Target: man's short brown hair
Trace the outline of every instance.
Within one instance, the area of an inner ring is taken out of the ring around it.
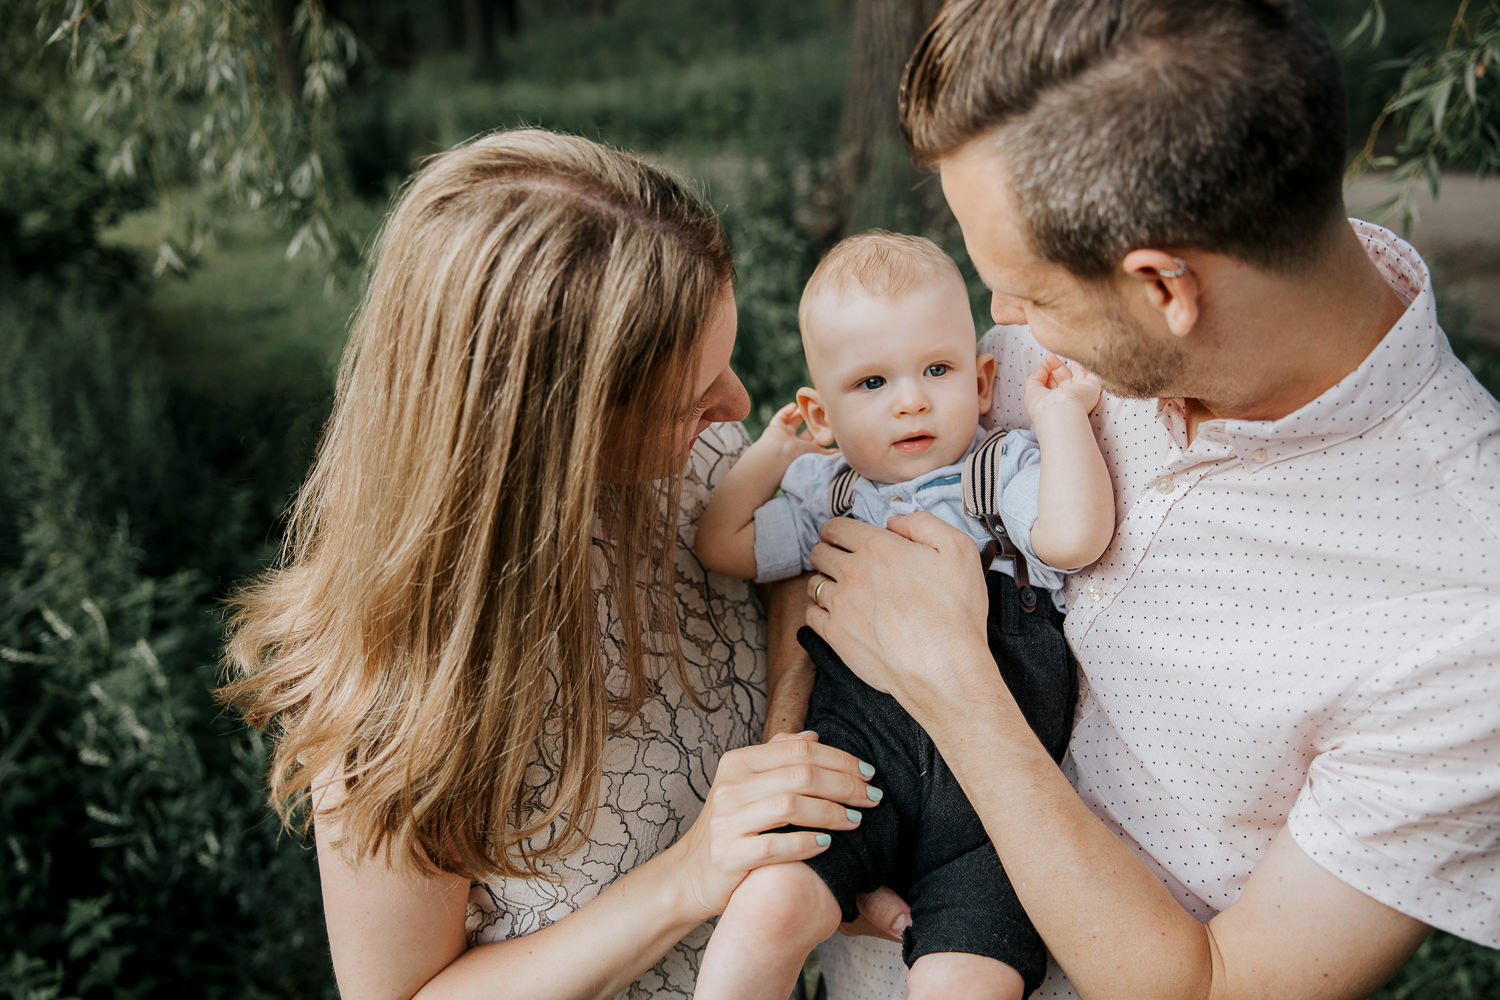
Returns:
[[[1346,104],[1340,70],[1325,34],[1301,0],[949,0],[928,28],[907,65],[900,93],[900,116],[915,157],[930,166],[977,138],[995,142],[1035,252],[1083,277],[1102,277],[1132,249],[1207,249],[1280,271],[1306,263],[1342,211],[1342,178],[1347,139]]]

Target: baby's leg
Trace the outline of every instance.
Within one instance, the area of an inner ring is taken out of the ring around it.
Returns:
[[[696,1000],[787,1000],[809,952],[838,928],[841,910],[827,884],[803,862],[793,862],[763,866],[751,871],[734,892],[707,945],[694,994]]]
[[[1026,994],[1023,977],[1011,966],[989,957],[958,952],[937,952],[923,955],[912,966],[908,974],[908,997],[912,1000],[1019,1000]]]

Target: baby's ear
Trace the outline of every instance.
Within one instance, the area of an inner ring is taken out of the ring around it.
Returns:
[[[979,410],[981,416],[990,411],[993,405],[992,395],[994,374],[996,365],[994,356],[989,353],[980,353],[976,359],[977,383]]]
[[[796,399],[802,418],[813,438],[819,445],[826,448],[834,444],[835,438],[833,430],[829,424],[826,411],[816,390],[809,387],[802,387],[797,390]]]

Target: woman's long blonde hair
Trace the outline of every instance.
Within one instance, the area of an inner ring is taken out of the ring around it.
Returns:
[[[337,398],[313,468],[294,504],[280,562],[234,601],[226,656],[234,677],[220,694],[277,736],[270,776],[272,802],[288,824],[298,816],[315,775],[341,775],[347,792],[334,810],[345,853],[354,860],[382,853],[394,861],[467,875],[537,875],[540,861],[576,850],[592,822],[607,734],[635,716],[655,679],[645,670],[643,636],[675,633],[671,582],[678,478],[620,484],[618,471],[656,468],[677,439],[702,331],[733,277],[729,250],[717,217],[677,181],[632,157],[585,140],[532,129],[488,135],[434,158],[407,184],[381,234],[368,290],[340,367]],[[611,598],[621,620],[628,690],[608,689],[589,555],[598,523],[611,524]],[[541,784],[527,769],[545,759],[551,772]]]

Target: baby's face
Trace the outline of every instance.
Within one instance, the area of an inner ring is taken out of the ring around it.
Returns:
[[[959,282],[934,281],[893,299],[877,298],[856,290],[819,304],[808,320],[807,359],[826,423],[849,465],[863,477],[885,483],[904,481],[958,461],[972,443],[981,411],[989,405],[992,363],[977,364],[975,332],[965,292]]]

